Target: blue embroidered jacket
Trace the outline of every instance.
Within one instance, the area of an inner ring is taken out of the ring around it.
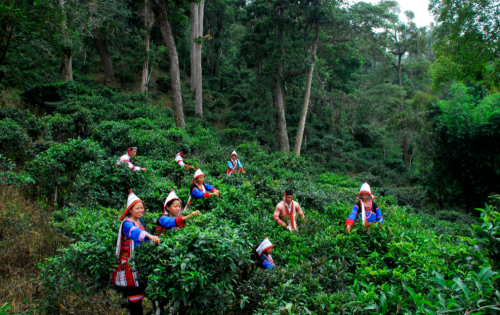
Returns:
[[[156,232],[156,236],[157,236],[161,235],[164,231],[169,230],[178,230],[178,227],[184,227],[186,224],[182,217],[169,217],[168,215],[164,214],[158,219],[157,223]]]
[[[262,254],[259,258],[258,262],[258,266],[261,268],[266,269],[273,270],[275,266],[273,261],[271,255],[267,255],[269,256],[269,258]]]
[[[233,165],[232,161],[229,159],[227,163],[227,167],[233,171],[236,171],[238,168],[241,169],[243,168],[242,164],[238,158],[236,165]]]
[[[134,247],[136,247],[142,245],[142,242],[150,242],[150,239],[145,237],[149,234],[144,230],[143,230],[135,225],[131,220],[125,220],[123,223],[123,228],[122,232],[124,236],[129,238],[133,240],[134,242]],[[144,228],[144,224],[142,220],[141,219],[142,227],[143,228]]]
[[[201,191],[200,190],[196,184],[192,184],[191,187],[191,196],[197,199],[207,198],[211,196],[206,192],[205,193]],[[204,183],[203,185],[206,191],[212,191],[216,189],[212,186],[208,184]]]
[[[365,206],[365,211],[366,219],[367,223],[374,223],[376,222],[381,223],[385,223],[380,209],[374,201],[370,200],[370,206],[368,207]],[[362,220],[361,217],[362,213],[361,208],[361,201],[358,201],[354,206],[347,220],[346,221],[345,225],[353,225],[355,220]],[[375,209],[375,212],[372,210]]]

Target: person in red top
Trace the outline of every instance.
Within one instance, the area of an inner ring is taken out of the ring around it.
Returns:
[[[277,224],[289,229],[291,231],[297,231],[297,227],[296,220],[297,216],[302,217],[304,224],[306,221],[305,216],[300,206],[297,202],[293,201],[293,190],[285,190],[284,198],[276,207],[273,217]]]

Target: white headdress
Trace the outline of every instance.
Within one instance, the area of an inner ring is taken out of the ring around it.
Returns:
[[[119,220],[123,220],[123,219],[127,214],[132,207],[139,202],[145,203],[141,200],[130,190],[127,201],[127,207],[123,213],[120,217]]]
[[[202,176],[206,175],[198,168],[194,175],[193,180],[193,181],[197,178],[201,176]]]
[[[260,257],[266,250],[267,250],[274,247],[272,244],[269,240],[267,236],[266,237],[263,241],[258,247],[256,250]]]
[[[369,194],[373,199],[377,198],[373,195],[372,195],[370,186],[369,185],[366,181],[361,187],[358,196],[362,194],[363,193]]]
[[[180,200],[180,199],[176,194],[174,190],[172,190],[167,197],[164,204],[164,209],[166,206],[170,201],[175,200],[175,199]]]

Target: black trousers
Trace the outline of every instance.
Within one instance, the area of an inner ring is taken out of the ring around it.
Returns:
[[[142,298],[138,300],[136,300],[138,295],[139,296],[144,294],[146,288],[146,284],[140,282],[138,287],[125,287],[124,290],[125,295],[128,297],[128,307],[130,311],[130,315],[143,315],[143,313]]]

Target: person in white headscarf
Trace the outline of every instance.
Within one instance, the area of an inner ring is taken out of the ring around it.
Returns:
[[[144,171],[148,170],[146,168],[142,168],[138,166],[135,166],[131,163],[130,158],[134,158],[137,154],[137,147],[130,147],[128,148],[127,149],[127,154],[124,155],[119,158],[115,164],[115,166],[118,166],[122,164],[127,165],[131,170],[138,171]]]
[[[384,220],[380,209],[376,203],[371,199],[375,199],[375,196],[372,195],[371,190],[369,184],[365,182],[361,187],[357,199],[360,199],[353,207],[351,212],[345,223],[346,229],[349,233],[355,221],[359,220],[364,226],[368,226],[377,222],[383,224]]]
[[[241,163],[239,159],[238,158],[236,151],[232,151],[230,159],[228,159],[226,172],[227,176],[229,176],[233,173],[237,174],[236,173],[239,168],[243,175],[245,172]]]
[[[259,246],[258,246],[256,250],[259,257],[257,264],[259,268],[272,270],[275,266],[274,262],[271,256],[274,247],[268,238],[267,236]]]
[[[188,171],[196,169],[194,167],[189,165],[185,164],[183,159],[187,157],[188,151],[186,148],[183,148],[180,152],[176,154],[175,159],[176,163],[181,167],[183,167],[187,169]]]

